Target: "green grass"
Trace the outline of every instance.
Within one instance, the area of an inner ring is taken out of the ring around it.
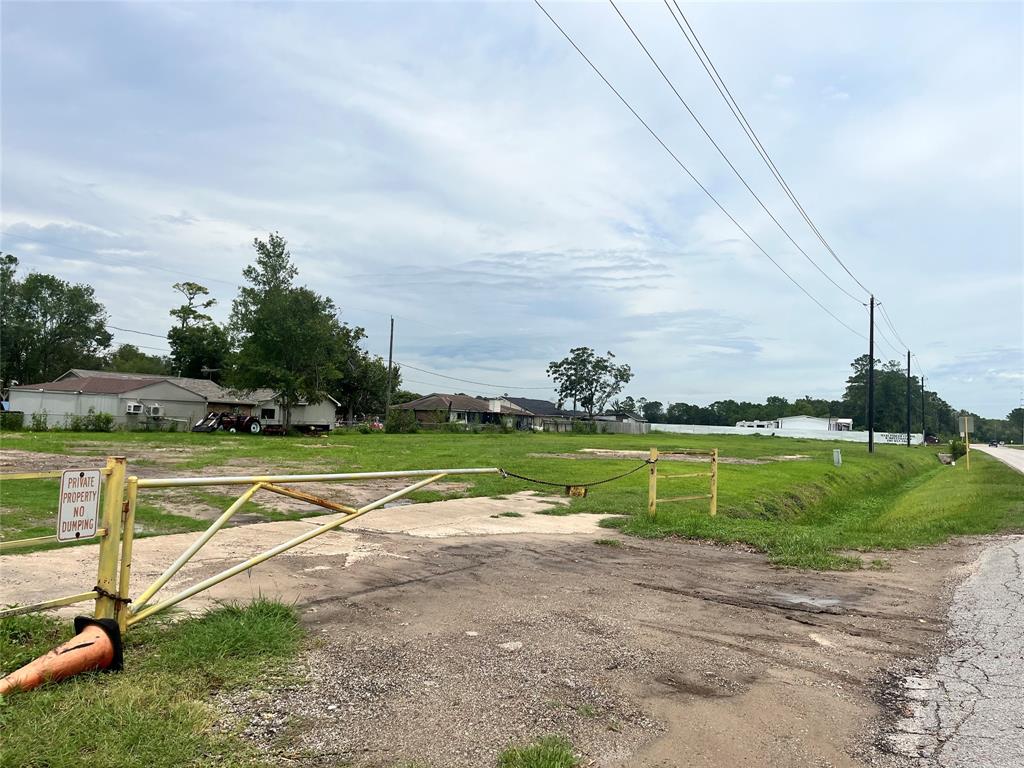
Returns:
[[[857,485],[838,481],[834,494],[815,486],[793,489],[790,503],[767,509],[763,500],[751,499],[763,511],[748,515],[748,507],[733,507],[714,518],[695,508],[659,508],[658,518],[652,522],[644,515],[607,520],[601,523],[639,536],[660,537],[673,535],[729,543],[747,543],[767,553],[774,564],[819,569],[846,569],[862,567],[861,557],[845,552],[902,549],[939,543],[954,535],[981,534],[1024,529],[1024,476],[996,460],[981,454],[968,472],[963,463],[953,468],[936,464],[910,471],[904,462],[896,462],[872,482]]]
[[[608,538],[601,538],[594,540],[594,544],[607,547],[616,548],[620,548],[624,546],[622,541],[618,539]]]
[[[573,754],[572,746],[568,740],[560,736],[546,736],[529,745],[511,747],[505,750],[499,757],[499,768],[577,768],[580,764],[579,760]]]
[[[0,724],[4,745],[0,758],[2,768],[77,768],[84,764],[100,768],[176,768],[180,766],[271,766],[231,731],[212,728],[219,715],[209,703],[209,695],[216,690],[257,687],[288,678],[287,664],[297,652],[303,633],[292,608],[261,598],[246,606],[222,606],[197,619],[139,624],[126,635],[125,672],[87,674],[29,692],[12,694],[0,701]],[[0,669],[5,674],[69,637],[71,627],[40,615],[0,619]]]
[[[980,454],[970,477],[936,462],[936,448],[880,445],[872,456],[859,444],[759,436],[650,434],[645,436],[553,434],[424,434],[402,435],[343,433],[315,440],[213,434],[167,433],[72,434],[56,433],[4,433],[4,445],[21,450],[94,457],[118,452],[132,459],[160,456],[160,475],[177,476],[230,463],[224,473],[243,474],[248,466],[301,473],[494,466],[563,485],[578,485],[607,478],[637,466],[642,459],[566,459],[551,454],[576,454],[582,448],[647,451],[654,444],[663,452],[681,448],[720,450],[718,517],[709,518],[706,501],[660,503],[658,519],[646,520],[647,473],[644,469],[618,481],[592,487],[588,496],[554,508],[549,514],[589,513],[619,516],[603,523],[640,537],[676,536],[745,543],[764,551],[779,565],[819,568],[854,568],[862,564],[849,550],[889,549],[932,543],[957,533],[1021,529],[1020,504],[1024,477]],[[26,481],[0,489],[0,501],[6,512],[0,520],[0,536],[29,536],[52,532],[56,493],[53,481]],[[505,496],[523,490],[560,494],[560,489],[494,475],[451,477],[470,486],[464,491],[439,492],[428,488],[411,497],[420,502],[463,496]],[[139,520],[151,533],[201,529],[208,523],[161,511],[156,493],[141,492]],[[659,465],[659,495],[663,498],[707,491],[705,478],[668,479],[664,476],[702,470],[701,464],[663,460]],[[753,464],[729,463],[729,459],[762,459],[797,454],[807,459]],[[197,491],[197,497],[226,507],[226,489]],[[271,520],[290,517],[261,505],[245,507]],[[843,466],[832,466],[832,448],[843,450]],[[909,494],[917,507],[896,506]],[[35,490],[22,492],[29,482],[39,484]]]

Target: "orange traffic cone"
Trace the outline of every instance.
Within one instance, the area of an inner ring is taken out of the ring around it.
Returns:
[[[72,639],[0,680],[0,696],[15,690],[28,691],[50,681],[59,681],[85,671],[96,670],[120,670],[123,665],[122,647],[119,627],[113,619],[94,619],[87,617],[76,617],[74,621],[76,636]]]

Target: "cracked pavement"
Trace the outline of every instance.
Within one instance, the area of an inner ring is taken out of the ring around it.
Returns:
[[[1024,572],[1024,536],[1004,537],[983,552],[970,575],[956,590],[950,610],[947,646],[930,675],[904,679],[905,717],[896,724],[897,731],[889,737],[894,750],[912,759],[919,768],[1019,768],[1024,765]]]

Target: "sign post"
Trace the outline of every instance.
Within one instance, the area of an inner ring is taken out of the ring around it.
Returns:
[[[101,469],[69,470],[63,472],[61,479],[57,526],[57,541],[66,542],[95,537],[98,531],[99,503],[101,480]]]

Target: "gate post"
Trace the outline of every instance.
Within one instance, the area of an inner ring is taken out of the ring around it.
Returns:
[[[106,468],[106,480],[103,490],[103,505],[102,522],[105,532],[100,544],[96,589],[98,593],[95,604],[95,618],[114,618],[116,610],[116,600],[118,561],[121,536],[121,522],[126,471],[126,457],[108,457]]]
[[[648,514],[648,518],[652,520],[656,518],[657,500],[657,471],[658,449],[653,447],[650,449],[649,468],[649,483]]]
[[[712,449],[710,475],[710,508],[709,510],[710,516],[717,516],[718,478],[718,448]]]
[[[134,532],[134,524],[138,490],[138,478],[133,475],[127,479],[127,498],[124,503],[123,525],[119,572],[118,579],[118,601],[116,607],[116,618],[122,634],[126,631],[128,614],[128,600],[130,588],[130,578]]]

